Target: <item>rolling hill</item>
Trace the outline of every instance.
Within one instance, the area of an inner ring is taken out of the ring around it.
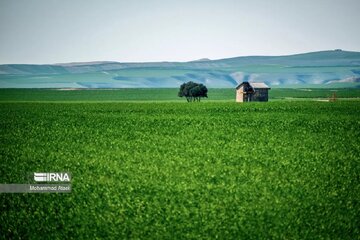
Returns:
[[[360,52],[354,52],[338,50],[334,50],[283,56],[257,56],[239,57],[215,60],[203,59],[187,62],[153,62],[125,63],[105,61],[101,62],[66,63],[47,65],[15,64],[0,65],[0,88],[141,88],[178,87],[182,82],[193,81],[204,83],[207,87],[234,87],[241,81],[264,82],[273,87],[309,87],[360,87]]]

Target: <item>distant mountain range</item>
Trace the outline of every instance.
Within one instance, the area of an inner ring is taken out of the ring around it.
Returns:
[[[215,60],[205,58],[188,62],[150,62],[128,63],[113,62],[109,61],[36,65],[30,64],[10,64],[0,65],[0,88],[118,88],[177,87],[184,82],[191,81],[202,83],[209,87],[234,87],[239,83],[244,81],[257,82],[264,82],[273,87],[309,87],[360,87],[360,52],[354,52],[338,50],[332,50],[284,56],[257,56],[239,57]]]

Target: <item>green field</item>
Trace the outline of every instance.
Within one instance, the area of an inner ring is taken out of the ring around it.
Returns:
[[[291,90],[273,90],[269,103],[235,104],[233,89],[209,89],[210,99],[199,103],[187,103],[173,95],[177,89],[60,91],[34,90],[0,90],[0,170],[0,183],[27,183],[29,173],[50,171],[59,172],[68,171],[72,173],[72,192],[68,194],[0,194],[0,239],[9,239],[221,239],[360,239],[360,187],[359,183],[360,163],[360,101],[313,102],[314,97],[328,97],[328,90],[304,91],[298,96]],[[339,90],[338,97],[357,98],[360,91],[356,90]],[[291,101],[281,100],[294,95],[308,101]]]
[[[129,88],[127,89],[103,89],[81,90],[69,90],[47,89],[0,89],[0,101],[74,101],[76,102],[83,101],[87,102],[102,101],[178,101],[182,102],[186,101],[182,98],[177,97],[178,89],[174,88],[143,88],[141,89]],[[332,89],[306,88],[274,88],[269,91],[270,101],[288,99],[328,99],[335,91],[337,98],[350,98],[354,100],[360,98],[360,89],[354,88],[344,89],[346,88]],[[235,101],[235,89],[231,88],[210,88],[208,92],[209,98],[201,101]]]

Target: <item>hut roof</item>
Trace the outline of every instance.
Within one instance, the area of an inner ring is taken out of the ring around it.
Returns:
[[[247,83],[253,88],[260,89],[258,88],[265,89],[270,89],[270,87],[264,83],[262,82],[254,83],[256,82],[243,82],[239,84],[236,88],[237,89],[241,87],[241,85],[244,85],[242,84]]]

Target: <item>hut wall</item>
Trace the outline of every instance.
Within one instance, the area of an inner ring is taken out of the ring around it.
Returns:
[[[244,87],[242,85],[240,88],[236,90],[236,102],[242,102],[244,101],[243,90]]]
[[[268,89],[255,89],[255,93],[253,95],[252,100],[255,101],[268,101]]]

